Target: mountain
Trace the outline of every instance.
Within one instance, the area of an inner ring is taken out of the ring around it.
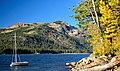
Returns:
[[[14,32],[16,32],[17,36],[17,44],[18,52],[21,53],[76,53],[87,52],[91,52],[91,48],[87,42],[86,41],[87,38],[84,35],[84,33],[80,32],[78,29],[73,26],[70,25],[63,21],[57,21],[53,22],[48,22],[50,23],[45,22],[29,23],[30,24],[24,23],[18,23],[14,25],[10,26],[9,27],[0,29],[0,53],[12,53],[12,49],[14,48]]]

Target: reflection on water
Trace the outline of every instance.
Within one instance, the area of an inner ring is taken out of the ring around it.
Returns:
[[[11,71],[20,71],[18,67],[19,66],[13,66],[12,68],[11,66]]]

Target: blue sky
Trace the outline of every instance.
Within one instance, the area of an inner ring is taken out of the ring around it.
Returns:
[[[71,16],[73,14],[72,9],[70,11],[69,8],[72,8],[74,4],[76,6],[79,2],[79,0],[0,0],[0,28],[3,28],[19,22],[29,23],[40,22],[52,22],[58,20],[63,20],[68,23],[74,26],[78,23],[72,18],[68,16]]]

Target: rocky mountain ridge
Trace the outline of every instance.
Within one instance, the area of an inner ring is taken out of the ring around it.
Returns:
[[[42,50],[53,51],[57,51],[58,53],[61,52],[90,52],[91,50],[91,48],[89,48],[89,43],[86,42],[86,36],[85,38],[84,33],[81,32],[76,28],[75,27],[68,24],[63,21],[54,21],[56,22],[45,23],[47,22],[43,23],[45,22],[39,22],[30,24],[22,23],[18,23],[14,25],[10,26],[6,28],[0,29],[0,35],[1,39],[0,43],[1,43],[0,49],[2,49],[1,52],[2,53],[4,53],[3,47],[7,49],[10,49],[12,49],[12,46],[14,45],[9,44],[7,45],[3,45],[3,43],[7,43],[9,40],[11,44],[12,43],[11,40],[13,40],[12,35],[13,37],[14,32],[15,32],[18,34],[16,35],[22,38],[17,38],[21,41],[18,41],[18,46],[23,48],[28,50],[29,49],[32,53],[38,49],[37,52],[41,53],[42,52],[44,51]],[[32,48],[34,48],[34,51],[32,51]],[[22,43],[19,42],[23,41],[22,42]],[[6,37],[7,39],[4,38]],[[9,45],[10,45],[10,48],[9,47]]]
[[[32,23],[26,24],[28,23],[20,23],[20,22],[11,26],[10,26],[6,28],[3,29],[6,29],[6,31],[1,32],[4,33],[12,32],[14,29],[19,29],[25,27],[32,26],[30,27],[34,26],[33,27],[40,25],[46,25],[51,28],[53,28],[59,32],[63,32],[68,35],[71,36],[79,38],[85,35],[76,28],[75,27],[68,24],[63,21],[56,21],[54,22],[47,23],[45,22],[39,22],[31,24]],[[9,30],[7,30],[7,29],[8,29]],[[10,32],[10,30],[11,30],[11,31]]]

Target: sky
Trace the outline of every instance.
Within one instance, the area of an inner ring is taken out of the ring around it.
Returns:
[[[74,21],[76,20],[70,17],[70,16],[74,14],[72,10],[73,6],[77,6],[77,5],[79,2],[79,0],[0,0],[0,28],[4,28],[8,26],[10,26],[19,22],[28,23],[43,22],[53,22],[58,20],[62,20],[73,26],[76,26],[77,22],[78,21]],[[70,10],[68,9],[71,8]]]

